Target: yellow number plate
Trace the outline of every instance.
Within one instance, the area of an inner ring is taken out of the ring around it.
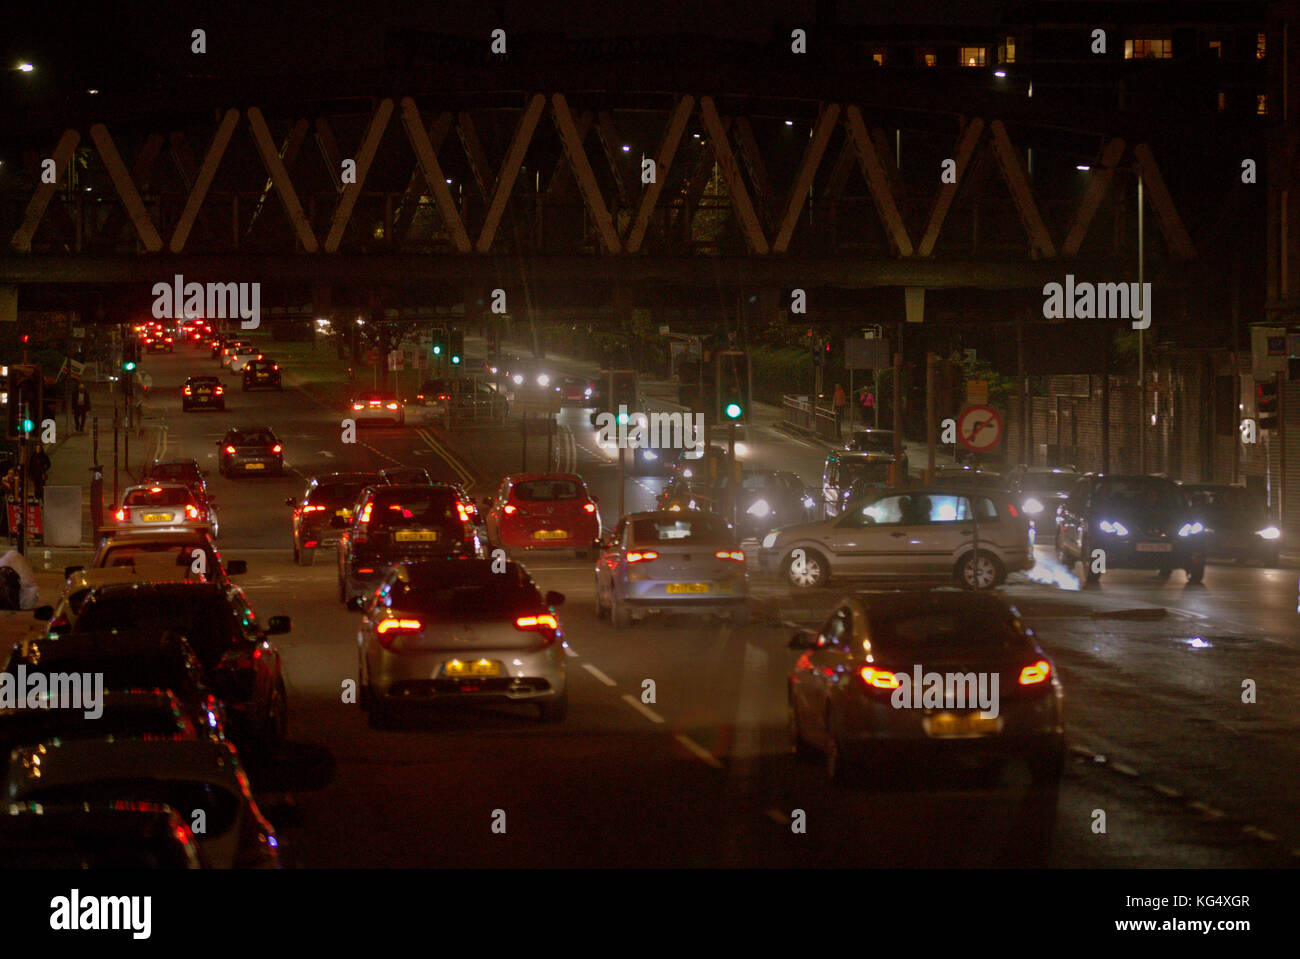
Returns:
[[[923,719],[923,726],[927,735],[933,738],[969,738],[997,734],[1002,730],[1002,717],[989,717],[977,712],[965,713],[940,712]]]
[[[265,469],[265,464],[261,463],[245,463],[245,470],[256,470]]]
[[[148,513],[143,515],[143,520],[146,522],[168,522],[172,520],[172,514]]]
[[[438,531],[402,531],[395,533],[394,538],[395,542],[436,542],[439,537]]]
[[[544,530],[534,532],[533,539],[543,540],[566,539],[568,535],[567,531],[561,530]]]
[[[484,660],[474,661],[464,661],[454,660],[446,663],[444,667],[444,674],[449,677],[492,677],[499,676],[501,672],[501,662]]]
[[[670,584],[666,586],[666,592],[670,594],[698,594],[710,592],[710,585],[706,583],[689,583],[687,584]]]

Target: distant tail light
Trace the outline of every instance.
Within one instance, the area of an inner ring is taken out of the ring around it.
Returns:
[[[192,390],[190,386],[186,385],[183,391],[185,396],[189,396],[192,395]]]
[[[1020,686],[1033,686],[1046,682],[1051,676],[1051,665],[1045,660],[1040,660],[1021,669],[1018,682]]]
[[[214,395],[218,396],[223,395],[224,391],[224,387],[220,385],[217,385],[214,390]]]
[[[425,397],[423,393],[419,393],[416,395],[416,399],[420,401],[423,401]]]
[[[277,371],[279,370],[278,364],[272,364],[272,370]]]
[[[715,551],[715,557],[719,559],[737,561],[742,563],[745,559],[744,551],[738,550],[732,551]]]
[[[656,551],[648,550],[642,551],[632,551],[627,554],[627,561],[631,564],[657,559],[659,555]]]
[[[353,403],[351,408],[355,411],[360,411],[364,409],[364,405],[359,403]]]
[[[188,519],[195,520],[199,518],[199,511],[194,505],[187,505],[185,508],[185,512]]]
[[[224,449],[225,453],[232,455],[236,453],[236,448],[232,445],[227,445]]]
[[[390,403],[386,404],[386,408],[392,411],[399,409],[398,404],[394,402],[395,403]]]
[[[326,508],[324,506],[316,505],[309,505],[302,508],[302,513],[320,512],[324,512]]]
[[[279,444],[275,444],[272,448],[271,452],[277,454],[282,453],[282,446]]]
[[[524,631],[536,631],[542,634],[548,643],[553,642],[557,635],[559,628],[558,620],[554,615],[548,614],[520,616],[515,621],[515,628]]]
[[[864,684],[873,689],[890,690],[898,688],[901,684],[899,677],[894,672],[870,666],[863,666],[857,674]]]
[[[314,548],[319,545],[319,541],[307,541],[303,543],[303,548]]]
[[[116,511],[115,518],[117,522],[126,522],[128,508],[123,508]]]
[[[593,514],[596,512],[597,508],[594,503],[587,502],[583,506],[583,510],[589,514]]]
[[[451,396],[448,394],[440,394],[438,398],[443,401],[450,400]]]
[[[503,512],[507,515],[512,515],[517,512],[517,508],[510,504],[508,504],[503,507]]]

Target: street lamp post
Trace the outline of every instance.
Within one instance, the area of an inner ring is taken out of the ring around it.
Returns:
[[[1144,182],[1140,171],[1137,178],[1138,216],[1138,300],[1142,326],[1139,327],[1138,355],[1139,373],[1138,379],[1139,431],[1139,474],[1146,474],[1146,405],[1144,333],[1148,323],[1147,310],[1150,306],[1143,301],[1144,259]]]

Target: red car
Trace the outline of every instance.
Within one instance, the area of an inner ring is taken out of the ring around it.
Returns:
[[[596,502],[590,495],[582,478],[573,473],[529,473],[508,475],[503,479],[497,495],[487,500],[486,524],[490,546],[510,549],[572,549],[581,558],[591,557],[601,534],[601,522]]]

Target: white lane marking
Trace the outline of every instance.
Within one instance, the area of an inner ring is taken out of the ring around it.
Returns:
[[[564,647],[566,655],[575,658],[580,658],[578,653],[571,647],[566,643]]]
[[[1217,819],[1223,818],[1226,814],[1221,811],[1209,806],[1201,801],[1193,801],[1188,803],[1188,807],[1196,810],[1200,812],[1208,818]]]
[[[678,733],[674,738],[687,750],[707,764],[715,768],[724,769],[723,764],[707,750],[687,735]]]
[[[769,808],[764,812],[768,818],[781,825],[788,825],[792,822],[789,816],[777,809],[773,808]]]
[[[1110,767],[1117,772],[1130,777],[1137,777],[1139,774],[1137,770],[1125,764],[1119,763],[1112,763]]]
[[[1165,607],[1168,613],[1181,617],[1192,618],[1203,621],[1209,618],[1207,615],[1170,606]]]
[[[607,686],[612,687],[618,685],[615,681],[591,664],[583,664],[583,668],[590,673]]]
[[[1156,791],[1169,798],[1182,798],[1182,794],[1178,791],[1165,785],[1156,783],[1152,784],[1152,788]]]
[[[633,695],[627,694],[623,694],[622,699],[653,722],[660,724],[665,723],[665,719],[649,708]]]
[[[1261,829],[1253,825],[1242,826],[1241,833],[1252,836],[1266,842],[1272,842],[1277,840],[1277,836],[1270,832]]]

